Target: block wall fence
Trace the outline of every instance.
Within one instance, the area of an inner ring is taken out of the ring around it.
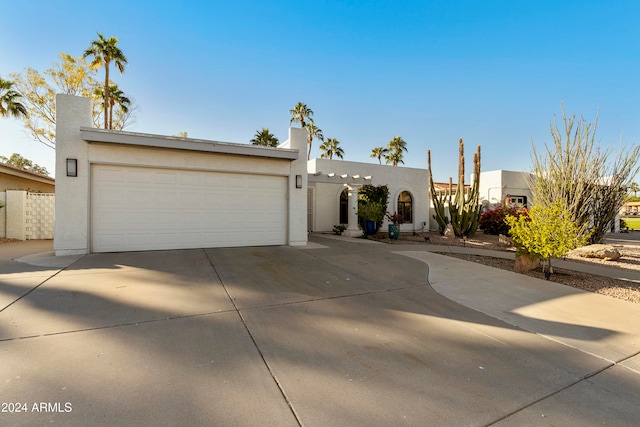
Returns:
[[[4,205],[0,210],[0,237],[17,239],[22,240],[45,239],[53,239],[54,235],[55,211],[55,194],[51,193],[30,193],[26,191],[16,190],[7,190],[0,193],[0,205]]]

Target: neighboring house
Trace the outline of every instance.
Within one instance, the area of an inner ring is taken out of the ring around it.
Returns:
[[[626,216],[636,216],[640,215],[640,201],[636,202],[626,202],[621,209],[620,214]]]
[[[8,165],[0,163],[0,192],[8,190],[22,190],[32,192],[51,193],[55,193],[55,181],[53,178]]]
[[[520,171],[496,170],[494,171],[481,172],[480,177],[480,189],[479,194],[480,200],[487,208],[491,208],[498,203],[504,204],[508,195],[509,197],[509,203],[519,205],[525,207],[529,207],[532,202],[532,194],[528,184],[529,173]]]
[[[357,190],[363,185],[387,185],[389,192],[387,211],[391,214],[400,212],[405,218],[405,223],[401,225],[401,232],[428,230],[430,213],[429,204],[429,185],[428,170],[384,165],[315,158],[308,162],[308,179],[309,185],[307,202],[308,220],[308,230],[315,232],[329,232],[337,224],[348,224],[347,235],[361,235],[357,227]],[[385,220],[383,231],[389,222]]]
[[[527,208],[532,202],[532,195],[527,182],[528,173],[518,171],[497,170],[493,171],[481,172],[480,176],[479,191],[479,198],[485,209],[491,209],[498,203],[504,204],[508,196],[510,205],[516,204]],[[434,182],[434,186],[437,193],[442,193],[447,194],[450,190],[450,183]],[[438,229],[438,223],[434,218],[430,218],[430,227],[433,231]],[[454,194],[457,189],[457,183],[453,183],[451,187]],[[469,191],[471,186],[465,183],[465,191]],[[434,208],[432,202],[430,207]],[[448,211],[445,211],[448,217]],[[472,181],[473,175],[470,176]]]
[[[14,238],[22,240],[29,239],[49,239],[53,237],[53,224],[55,215],[53,202],[55,187],[55,179],[6,164],[0,164],[0,238]]]

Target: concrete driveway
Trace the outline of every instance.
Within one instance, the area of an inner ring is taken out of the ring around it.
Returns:
[[[305,249],[279,247],[214,249],[86,255],[65,269],[32,266],[10,260],[10,245],[24,256],[30,242],[0,246],[0,391],[2,402],[0,425],[166,425],[295,426],[412,425],[416,426],[487,425],[636,425],[640,414],[640,308],[632,304],[426,252],[422,246],[391,245],[314,236]]]

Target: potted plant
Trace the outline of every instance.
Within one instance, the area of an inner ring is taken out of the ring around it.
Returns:
[[[343,224],[337,224],[339,225],[334,225],[333,230],[334,234],[338,235],[342,235],[342,233],[346,230],[347,226]]]
[[[376,233],[377,229],[377,222],[381,221],[384,217],[382,206],[379,202],[360,202],[358,209],[358,217],[363,221],[365,234],[372,235]]]
[[[402,214],[395,213],[393,214],[386,213],[385,215],[387,219],[391,222],[388,226],[389,238],[393,240],[398,240],[400,232],[400,225],[404,223],[404,218]]]

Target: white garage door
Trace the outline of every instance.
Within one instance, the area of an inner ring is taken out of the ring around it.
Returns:
[[[92,192],[91,190],[92,252],[102,252],[215,247],[274,245],[286,244],[287,204],[287,177],[273,176],[102,165],[92,165]]]

